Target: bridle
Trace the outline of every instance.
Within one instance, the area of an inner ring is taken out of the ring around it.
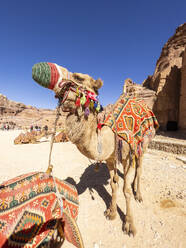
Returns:
[[[65,108],[64,104],[68,98],[69,93],[72,92],[76,93],[76,97],[75,104],[76,108],[80,107],[80,106],[84,107],[85,111],[90,112],[90,110],[100,112],[102,109],[102,107],[99,102],[95,93],[87,89],[80,84],[77,83],[69,79],[64,80],[64,78],[58,85],[59,88],[61,88],[59,92],[57,93],[55,97],[58,98],[61,103],[62,111],[65,112],[71,112],[70,108]]]

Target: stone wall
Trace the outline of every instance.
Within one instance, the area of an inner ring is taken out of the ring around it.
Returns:
[[[186,146],[185,144],[181,144],[181,141],[180,143],[176,143],[169,141],[169,142],[157,140],[155,139],[149,144],[148,148],[158,150],[175,154],[182,154],[186,155]]]

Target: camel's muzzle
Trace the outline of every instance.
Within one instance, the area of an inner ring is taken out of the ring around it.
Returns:
[[[71,73],[66,70],[67,71],[62,72],[61,67],[56,64],[52,63],[45,62],[41,62],[34,65],[32,69],[32,78],[40,85],[44,87],[52,90],[58,95],[63,87],[66,86],[63,84],[67,82],[70,80],[71,74]]]

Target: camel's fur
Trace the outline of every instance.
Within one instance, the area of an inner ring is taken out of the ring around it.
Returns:
[[[111,180],[110,183],[112,191],[112,198],[110,206],[105,212],[106,217],[109,219],[114,219],[116,215],[116,200],[117,184],[114,178],[115,150],[116,149],[115,142],[115,135],[109,126],[103,126],[100,132],[101,138],[102,151],[100,157],[97,148],[98,142],[97,119],[97,114],[91,112],[87,119],[84,116],[84,112],[81,107],[77,109],[75,105],[76,93],[70,92],[67,99],[64,104],[64,109],[66,108],[71,109],[66,119],[66,133],[71,142],[75,144],[81,153],[91,159],[103,161],[106,161],[109,171]],[[135,235],[136,231],[133,222],[133,218],[131,208],[131,199],[134,189],[135,200],[142,201],[140,189],[140,177],[141,173],[142,157],[138,158],[140,159],[135,158],[136,165],[132,167],[130,156],[130,150],[128,142],[123,141],[122,157],[122,161],[124,176],[124,182],[123,191],[126,201],[126,215],[124,229],[125,232],[130,235],[131,234]],[[95,81],[91,76],[79,73],[72,73],[71,76],[72,81],[87,88],[96,93],[98,93],[98,89],[102,86],[103,82],[99,79]],[[133,190],[131,186],[132,183],[130,177],[131,173],[134,173]],[[65,68],[61,67],[61,70],[65,70]],[[147,140],[147,146],[149,141]]]

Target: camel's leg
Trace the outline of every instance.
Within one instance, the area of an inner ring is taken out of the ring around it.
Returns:
[[[134,196],[137,201],[142,202],[142,198],[140,188],[140,182],[142,170],[142,158],[144,157],[140,156],[138,159],[137,157],[135,158],[136,164],[135,176],[133,184],[134,193]]]
[[[111,180],[110,183],[112,191],[112,198],[110,206],[105,212],[105,215],[108,219],[113,220],[116,216],[116,208],[117,210],[116,203],[116,199],[117,187],[117,183],[114,179],[114,162],[111,162],[107,161],[107,166],[109,170]]]
[[[133,197],[133,194],[131,184],[131,175],[134,171],[135,168],[131,165],[130,164],[124,165],[123,163],[124,171],[124,182],[123,191],[126,201],[126,214],[124,228],[123,228],[124,230],[128,235],[132,234],[133,236],[136,234],[136,230],[133,223],[133,218],[131,212],[131,197]]]

